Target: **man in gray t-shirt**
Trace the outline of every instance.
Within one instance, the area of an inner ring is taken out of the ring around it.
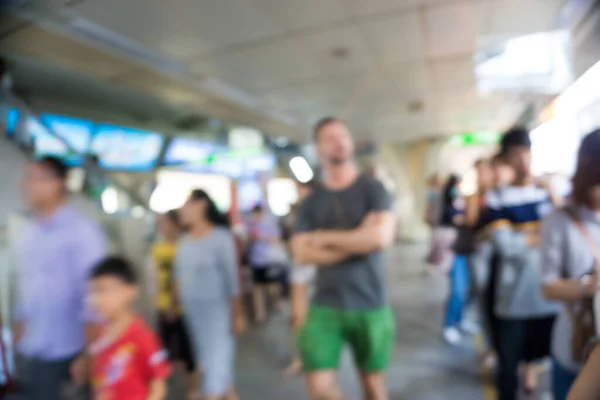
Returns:
[[[324,174],[323,183],[301,205],[297,216],[296,231],[292,239],[292,250],[296,265],[316,265],[318,269],[314,299],[306,322],[299,332],[299,347],[303,366],[307,374],[307,385],[311,399],[339,399],[341,395],[335,383],[335,374],[344,345],[349,343],[354,353],[354,358],[361,373],[363,387],[368,399],[387,400],[383,373],[389,361],[395,337],[394,318],[388,304],[384,266],[384,251],[393,241],[395,223],[391,210],[391,197],[379,181],[359,174],[352,160],[354,145],[347,127],[338,119],[328,118],[319,122],[315,130],[315,140]]]

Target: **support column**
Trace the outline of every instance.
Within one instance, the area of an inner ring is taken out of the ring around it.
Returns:
[[[424,221],[424,217],[426,205],[427,185],[427,177],[438,169],[437,157],[445,140],[437,140],[427,139],[405,144],[387,144],[381,147],[379,158],[381,163],[388,169],[389,173],[395,184],[395,191],[396,197],[395,210],[397,214],[399,226],[398,239],[405,241],[426,241],[429,235],[429,230]]]

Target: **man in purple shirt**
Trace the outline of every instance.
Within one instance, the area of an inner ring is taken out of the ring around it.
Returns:
[[[59,400],[65,382],[71,378],[85,380],[85,348],[93,336],[94,320],[86,306],[87,278],[96,263],[107,255],[106,240],[99,227],[93,222],[66,205],[67,192],[66,183],[68,169],[59,159],[48,157],[29,164],[26,170],[23,185],[25,200],[35,215],[33,223],[19,243],[17,250],[19,281],[15,314],[15,334],[18,352],[27,360],[30,390],[26,397],[31,400]]]

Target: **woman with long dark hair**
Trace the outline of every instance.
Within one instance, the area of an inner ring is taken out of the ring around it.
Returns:
[[[573,180],[573,189],[570,205],[553,213],[543,222],[541,239],[543,282],[543,292],[547,299],[563,302],[553,329],[552,342],[554,396],[555,400],[564,400],[580,370],[582,351],[574,346],[575,332],[581,329],[575,329],[577,316],[587,304],[591,313],[591,299],[597,294],[598,278],[594,273],[600,262],[600,197],[600,130],[596,130],[585,137],[580,146],[576,171]],[[571,398],[582,399],[599,398],[600,393],[586,393],[584,381],[579,386],[579,395]],[[598,380],[599,376],[596,370],[592,370],[583,375]],[[598,364],[596,356],[596,369]]]
[[[238,399],[234,389],[234,365],[236,341],[235,337],[242,334],[246,326],[245,316],[241,302],[235,240],[231,231],[228,216],[220,212],[214,202],[204,190],[194,190],[181,210],[181,221],[188,231],[180,240],[176,260],[176,272],[178,292],[188,322],[191,328],[191,334],[197,355],[196,361],[202,366],[203,376],[202,398],[207,400]]]
[[[447,180],[440,195],[440,215],[433,232],[434,238],[434,245],[432,249],[429,261],[442,273],[447,273],[451,268],[454,254],[452,248],[457,236],[457,231],[453,220],[457,213],[453,200],[458,191],[459,178],[453,174]]]

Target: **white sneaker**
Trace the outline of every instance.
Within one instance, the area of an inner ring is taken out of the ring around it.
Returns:
[[[478,324],[468,319],[463,319],[465,320],[461,321],[460,328],[461,331],[469,335],[474,335],[480,332],[480,328]]]
[[[462,338],[462,336],[460,332],[457,328],[453,327],[448,327],[443,329],[443,337],[445,341],[449,344],[453,346],[457,346],[461,342]]]

